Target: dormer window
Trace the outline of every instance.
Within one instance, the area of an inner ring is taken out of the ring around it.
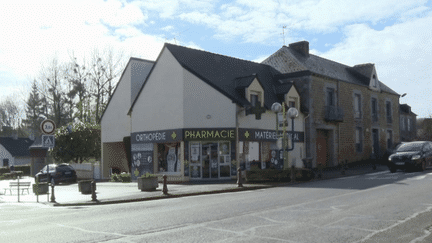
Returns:
[[[255,94],[251,94],[250,97],[252,106],[255,107],[258,102],[259,102],[258,97],[259,96]]]
[[[372,84],[372,86],[375,88],[377,88],[377,81],[375,73],[372,78],[372,82],[371,80]]]
[[[256,105],[259,103],[261,103],[261,93],[256,91],[251,91],[250,94],[250,100],[252,107],[258,106]],[[261,106],[263,105],[261,104],[260,104]]]

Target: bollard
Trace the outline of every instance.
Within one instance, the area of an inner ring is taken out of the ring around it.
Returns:
[[[238,175],[238,182],[237,180],[238,187],[243,187],[242,180],[242,175],[241,168],[239,168],[237,169]]]
[[[96,182],[93,180],[91,183],[92,199],[92,201],[97,201],[96,190]]]
[[[56,201],[55,202],[54,188],[54,183],[51,183],[51,201],[49,202],[55,203]]]
[[[163,193],[164,195],[168,195],[167,182],[167,176],[165,175],[163,175]]]

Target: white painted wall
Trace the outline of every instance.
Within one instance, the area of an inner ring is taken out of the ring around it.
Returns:
[[[161,55],[156,64],[142,91],[137,100],[132,112],[132,132],[149,131],[157,130],[174,129],[183,127],[183,69],[167,48],[164,48]]]
[[[12,165],[14,165],[14,158],[9,151],[6,150],[3,145],[0,144],[0,166],[3,166],[3,159],[9,159],[9,166]]]
[[[229,127],[235,127],[235,115],[236,105],[227,97],[212,87],[204,81],[200,79],[185,69],[183,72],[184,80],[184,128],[206,128]],[[210,114],[210,119],[206,118]]]
[[[132,59],[127,66],[121,79],[112,97],[101,121],[101,137],[102,143],[111,142],[123,141],[123,137],[130,136],[131,127],[130,126],[130,118],[127,114],[130,108],[131,104],[131,64],[138,61]]]

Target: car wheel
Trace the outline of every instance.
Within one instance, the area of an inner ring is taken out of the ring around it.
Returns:
[[[396,168],[392,167],[389,168],[391,173],[395,173],[396,172]]]

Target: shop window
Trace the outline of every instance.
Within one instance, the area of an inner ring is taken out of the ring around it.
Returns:
[[[172,143],[168,144],[159,144],[157,145],[158,149],[158,172],[180,172],[181,168],[180,167],[180,149],[179,143]]]

